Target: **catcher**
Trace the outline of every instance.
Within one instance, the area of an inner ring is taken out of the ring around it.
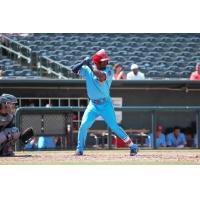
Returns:
[[[32,128],[29,128],[26,130],[21,134],[18,129],[15,125],[14,122],[16,109],[15,105],[17,102],[17,100],[15,96],[8,94],[4,94],[0,96],[0,156],[14,156],[14,146],[17,140],[19,140],[22,145],[24,145],[28,143],[32,138],[34,134]]]
[[[73,66],[72,69],[73,72],[78,74],[78,73],[86,79],[87,94],[88,94],[90,101],[88,106],[84,113],[78,134],[78,140],[77,149],[75,155],[83,155],[84,147],[87,135],[87,130],[91,127],[95,120],[98,116],[102,116],[105,121],[115,134],[116,133],[130,148],[130,155],[132,156],[136,155],[139,149],[137,145],[132,142],[130,138],[121,127],[118,126],[115,115],[111,97],[110,96],[110,88],[112,80],[114,74],[113,69],[107,66],[110,59],[104,49],[102,49],[95,53],[92,57],[93,65],[88,57],[82,62]]]

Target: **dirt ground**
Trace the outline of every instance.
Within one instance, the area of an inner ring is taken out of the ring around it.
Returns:
[[[183,164],[200,164],[200,150],[141,150],[136,156],[132,157],[129,156],[129,150],[86,150],[84,156],[74,156],[74,151],[26,151],[16,152],[14,157],[0,157],[0,165],[7,164],[16,164],[20,165],[33,164],[46,164],[50,165],[59,164],[75,164],[80,165],[84,164],[95,165],[101,164],[112,165],[119,165],[152,164],[178,164],[176,165]]]

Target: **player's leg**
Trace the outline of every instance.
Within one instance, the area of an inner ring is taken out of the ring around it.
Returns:
[[[84,113],[80,127],[78,133],[77,151],[77,155],[78,154],[82,155],[83,153],[84,148],[87,135],[88,130],[92,125],[97,117],[99,116],[98,113],[95,108],[92,104],[91,102],[90,102]]]
[[[130,148],[131,150],[131,155],[135,155],[136,154],[138,150],[138,146],[132,142],[132,141],[128,135],[126,133],[117,123],[112,102],[111,102],[107,104],[106,104],[104,108],[101,113],[101,114],[105,121],[113,132],[117,134]]]
[[[0,155],[1,157],[3,153],[3,149],[6,143],[7,139],[6,135],[3,130],[1,133],[0,131]]]
[[[1,154],[3,156],[13,156],[14,154],[14,149],[13,149],[15,142],[19,139],[20,135],[18,128],[14,127],[10,128],[6,128],[0,135],[1,135],[0,139],[2,143],[3,139],[4,141],[2,145]],[[6,137],[6,141],[5,139]]]

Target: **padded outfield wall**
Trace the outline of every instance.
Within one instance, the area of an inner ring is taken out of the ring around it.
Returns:
[[[122,101],[122,106],[200,106],[200,81],[178,80],[154,80],[134,81],[123,80],[119,81],[113,81],[111,89],[111,97],[120,97]],[[0,80],[1,93],[10,93],[15,95],[19,98],[41,98],[43,97],[48,98],[64,98],[62,97],[71,98],[85,98],[87,97],[85,85],[85,80]],[[179,111],[178,112],[166,111],[164,112],[160,112],[158,116],[158,123],[163,125],[165,128],[177,125],[183,127],[190,126],[191,122],[195,120],[195,113]],[[122,124],[126,129],[130,128],[137,129],[151,129],[151,112],[134,112],[122,113]],[[107,128],[103,121],[99,121],[94,124],[94,128]]]

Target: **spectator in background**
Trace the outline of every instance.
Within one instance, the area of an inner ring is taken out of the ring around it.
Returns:
[[[139,68],[137,64],[132,64],[131,67],[131,73],[130,71],[127,75],[127,80],[141,80],[145,79],[145,77],[143,73],[139,71]]]
[[[180,127],[174,127],[174,131],[173,132],[168,134],[167,137],[167,146],[170,147],[185,148],[183,147],[187,144],[186,139],[184,133],[182,133]]]
[[[56,148],[61,148],[62,145],[62,141],[61,136],[57,136],[56,138],[55,136],[55,144]]]
[[[124,71],[123,70],[123,65],[119,64],[115,64],[113,67],[114,73],[113,80],[119,80],[126,79],[126,75]]]
[[[193,146],[196,147],[198,146],[198,141],[197,132],[194,136],[194,142]]]
[[[166,139],[164,133],[161,131],[163,131],[163,127],[160,125],[159,124],[156,128],[156,146],[157,148],[162,147],[166,147]],[[152,134],[151,132],[148,136],[148,137],[145,142],[145,146],[147,146],[152,147],[153,145]]]
[[[52,136],[40,136],[38,139],[38,145],[37,143],[38,149],[47,149],[56,148],[56,143],[54,142],[56,142],[54,137]]]
[[[196,67],[196,71],[192,72],[192,74],[190,76],[190,80],[200,80],[200,63],[197,63]]]

